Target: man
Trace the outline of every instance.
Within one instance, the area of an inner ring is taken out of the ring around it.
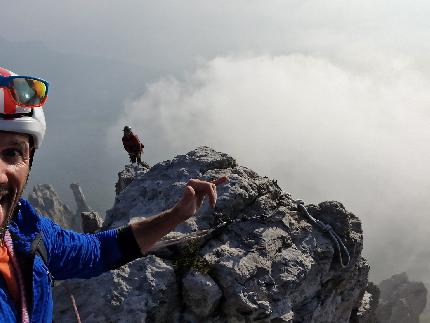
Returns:
[[[123,130],[124,134],[122,138],[123,145],[125,149],[129,154],[130,160],[133,163],[137,162],[142,163],[141,159],[141,155],[143,151],[144,146],[140,141],[137,135],[134,134],[129,126],[125,126]]]
[[[49,219],[39,215],[27,201],[21,197],[32,164],[35,151],[42,145],[46,127],[42,105],[47,101],[48,85],[46,81],[31,77],[18,76],[0,67],[0,243],[0,322],[52,322],[52,294],[51,287],[54,277],[61,280],[71,278],[89,278],[118,267],[141,256],[150,250],[155,243],[179,224],[195,214],[206,196],[213,208],[217,200],[216,185],[223,183],[228,179],[224,177],[212,182],[191,179],[186,186],[182,197],[174,207],[159,214],[121,228],[92,234],[82,234],[62,229]],[[43,255],[34,252],[41,244],[45,246]]]

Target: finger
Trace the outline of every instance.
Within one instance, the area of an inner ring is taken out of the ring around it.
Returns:
[[[188,185],[198,189],[200,185],[207,183],[207,181],[196,179],[190,179],[187,184]],[[217,185],[221,185],[227,182],[228,181],[228,177],[226,176],[222,176],[218,178],[209,182],[210,183]]]
[[[196,192],[197,193],[208,193],[211,188],[211,184],[212,185],[214,184],[209,182],[197,179],[192,179],[188,181],[187,186],[189,186],[193,188]]]
[[[196,187],[196,191],[198,195],[202,197],[202,201],[206,195],[208,197],[210,206],[213,208],[215,207],[216,199],[216,188],[215,184],[208,182],[200,181]]]
[[[196,193],[194,189],[190,186],[186,186],[186,187],[181,198],[180,203],[187,203],[192,199],[195,197]]]
[[[191,201],[196,198],[196,193],[194,189],[190,186],[186,186],[186,187],[181,198],[177,203],[176,205],[179,207],[183,207],[190,203],[190,201]]]
[[[216,185],[221,185],[227,182],[228,181],[228,177],[226,176],[221,176],[223,177],[220,177],[217,179],[210,182]]]
[[[195,191],[197,196],[200,197],[201,195],[201,201],[200,198],[197,202],[203,201],[205,195],[207,195],[209,200],[210,205],[213,209],[215,207],[217,196],[216,190],[216,186],[215,182],[220,183],[224,182],[226,181],[226,177],[222,177],[224,178],[220,178],[220,181],[216,180],[216,181],[209,182],[196,179],[191,179],[186,185],[192,187]],[[202,203],[196,203],[199,207]]]
[[[209,191],[207,193],[209,200],[209,202],[212,208],[214,208],[216,204],[217,195],[216,190],[216,185],[212,183],[208,183]]]
[[[199,194],[201,195],[197,195],[196,198],[196,204],[197,208],[200,208],[203,202],[205,195],[203,194]]]
[[[214,183],[212,187],[214,194],[214,204],[213,206],[214,208],[217,200],[217,191],[216,186]]]

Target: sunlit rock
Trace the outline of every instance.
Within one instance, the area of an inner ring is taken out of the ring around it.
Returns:
[[[113,208],[107,212],[104,228],[117,227],[160,212],[173,206],[180,197],[189,178],[211,179],[226,175],[230,178],[226,184],[218,187],[218,203],[214,210],[204,203],[197,216],[181,225],[162,242],[167,245],[175,239],[182,242],[153,251],[151,255],[87,281],[78,280],[70,283],[83,322],[344,322],[348,322],[361,306],[366,287],[369,267],[361,255],[363,244],[361,224],[358,218],[336,201],[306,206],[312,216],[332,226],[347,248],[351,258],[345,269],[341,266],[338,252],[329,236],[318,228],[300,211],[291,195],[283,191],[275,181],[237,164],[234,158],[206,147],[200,147],[188,153],[157,164],[148,169],[137,169],[127,165],[118,182],[129,183],[118,192]],[[74,313],[64,292],[55,288],[55,317],[62,322],[75,322]]]

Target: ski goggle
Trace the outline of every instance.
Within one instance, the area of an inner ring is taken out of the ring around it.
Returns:
[[[18,106],[27,107],[37,107],[41,106],[46,102],[48,95],[48,91],[49,83],[46,81],[39,78],[32,77],[26,76],[17,76],[5,76],[7,77],[0,76],[0,87],[4,87],[8,89],[13,99]]]

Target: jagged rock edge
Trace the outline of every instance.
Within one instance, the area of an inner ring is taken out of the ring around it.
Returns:
[[[267,181],[257,186],[258,193],[250,199],[249,203],[244,204],[242,208],[234,211],[239,215],[247,215],[244,211],[252,207],[261,198],[269,195],[273,195],[273,191],[270,191],[266,184],[271,184],[275,186],[277,195],[275,210],[270,216],[263,216],[256,218],[248,218],[245,216],[241,218],[241,221],[233,223],[224,227],[222,231],[199,244],[199,255],[203,257],[200,252],[206,245],[211,240],[215,239],[221,242],[217,238],[227,230],[237,233],[231,226],[247,221],[266,221],[273,217],[282,205],[282,201],[286,202],[287,206],[291,206],[291,198],[290,194],[286,193],[278,186],[277,181],[264,177]],[[315,227],[299,214],[298,208],[295,211],[300,221],[308,224],[310,229],[309,234],[316,234],[329,242],[331,246],[332,254],[332,259],[330,269],[335,272],[347,270],[347,268],[343,269],[338,266],[334,269],[333,264],[336,260],[336,255],[330,239],[325,234]],[[175,272],[178,291],[182,293],[183,287],[183,279],[187,273],[187,271],[179,273],[170,259],[159,255],[155,255],[164,261],[170,263]],[[210,171],[225,170],[227,169],[232,170],[236,168],[242,168],[248,171],[255,172],[247,168],[236,164],[234,168],[229,167],[225,168],[212,168],[208,169],[202,174],[202,178],[211,179],[207,174]],[[225,300],[224,291],[216,276],[210,274],[210,270],[206,274],[214,281],[222,292],[222,296],[217,307],[222,308],[223,302]],[[368,263],[361,256],[360,259],[355,259],[353,266],[348,266],[349,269],[353,267],[359,269],[359,262],[364,260],[364,265]],[[183,299],[179,297],[181,311],[181,315],[185,313],[186,305]],[[321,286],[332,283],[336,283],[336,274],[332,278],[324,282],[321,281]],[[243,282],[235,278],[236,283],[245,287],[247,281]],[[281,221],[283,227],[288,231],[290,229],[286,224]],[[295,240],[294,244],[299,245],[303,241]],[[220,215],[215,209],[214,214]],[[352,254],[356,255],[354,249]],[[194,269],[189,267],[188,271]],[[251,276],[248,280],[254,279]],[[296,308],[301,304],[296,304]],[[199,237],[194,240],[199,240]],[[311,258],[314,259],[314,254]]]

